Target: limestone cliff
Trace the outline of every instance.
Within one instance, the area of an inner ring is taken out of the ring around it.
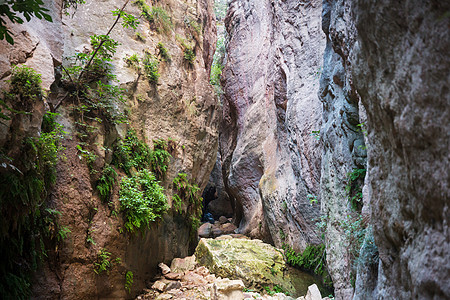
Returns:
[[[137,136],[152,147],[155,139],[169,140],[171,157],[165,177],[161,179],[172,208],[172,180],[180,173],[186,173],[190,182],[197,184],[201,189],[205,186],[215,162],[217,150],[219,110],[213,89],[209,84],[209,73],[215,48],[216,32],[211,0],[187,1],[172,0],[153,2],[108,0],[104,1],[87,1],[75,10],[69,9],[67,14],[62,13],[62,1],[45,1],[46,7],[51,8],[53,23],[33,19],[30,23],[11,27],[16,43],[12,47],[2,40],[0,49],[2,88],[6,88],[12,64],[25,63],[42,74],[43,86],[49,96],[40,104],[39,114],[33,113],[35,126],[34,133],[26,132],[22,136],[39,136],[44,109],[43,104],[60,114],[57,119],[67,133],[62,143],[65,148],[62,158],[56,167],[57,172],[56,181],[46,204],[59,214],[58,225],[71,231],[53,252],[34,278],[33,293],[35,298],[93,299],[98,297],[129,298],[146,286],[144,282],[157,273],[157,263],[188,255],[197,242],[192,237],[188,216],[183,216],[170,209],[160,221],[152,223],[149,229],[133,234],[126,233],[118,199],[120,177],[126,175],[120,171],[109,204],[102,202],[95,186],[103,167],[111,163],[115,143],[126,135],[129,128],[135,129]],[[137,17],[140,23],[136,31],[117,25],[109,36],[120,43],[110,63],[119,87],[124,89],[125,103],[113,108],[128,115],[128,123],[107,124],[91,117],[81,124],[74,109],[77,98],[71,98],[63,79],[70,66],[73,55],[91,50],[91,35],[105,35],[117,19],[111,11],[121,9],[126,2],[125,12]],[[141,69],[127,65],[127,58],[135,54],[143,64],[145,57],[157,61],[158,82],[150,82]],[[94,274],[95,264],[102,249],[108,252],[113,264],[108,274]],[[133,271],[133,283],[128,293],[125,288],[125,273]],[[6,128],[2,126],[0,140],[5,144],[13,127]],[[143,4],[153,9],[153,19],[143,17]],[[92,129],[88,138],[80,135],[80,125]],[[162,58],[160,43],[167,52],[167,58]],[[89,155],[93,161],[86,160]]]
[[[325,39],[320,27],[321,2],[275,1],[234,1],[230,2],[225,24],[229,37],[227,48],[226,65],[222,75],[224,91],[223,118],[220,143],[225,185],[229,194],[235,201],[236,221],[241,232],[273,242],[280,247],[285,242],[302,251],[308,243],[319,243],[313,220],[319,216],[320,200],[319,191],[320,169],[320,144],[311,133],[320,130],[321,105],[317,96]]]

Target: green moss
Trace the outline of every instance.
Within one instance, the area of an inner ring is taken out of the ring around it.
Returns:
[[[297,253],[288,245],[284,243],[283,248],[285,252],[285,258],[286,262],[290,265],[315,274],[321,277],[325,285],[331,286],[331,278],[328,273],[326,263],[326,250],[324,244],[316,245],[308,245],[305,250],[301,253]]]
[[[154,175],[145,169],[143,169],[131,177],[125,177],[122,179],[119,200],[121,205],[121,209],[124,213],[126,218],[124,226],[130,232],[134,232],[138,229],[143,229],[156,219],[161,218],[163,213],[167,210],[167,200],[164,194],[164,189],[159,184]]]

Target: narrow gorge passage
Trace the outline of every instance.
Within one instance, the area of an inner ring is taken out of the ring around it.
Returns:
[[[7,0],[0,2],[0,299],[285,299],[309,300],[324,299],[450,299],[449,162],[450,5],[449,1],[339,0]]]

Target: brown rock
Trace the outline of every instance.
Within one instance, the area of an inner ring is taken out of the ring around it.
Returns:
[[[170,268],[165,264],[163,263],[161,263],[158,265],[161,270],[162,274],[165,275],[166,275],[166,274],[171,272]]]
[[[166,285],[167,284],[162,281],[159,280],[157,281],[152,285],[152,289],[153,289],[163,292],[165,289]]]
[[[181,280],[181,279],[183,275],[183,273],[168,273],[164,275],[164,277],[170,280]]]
[[[202,224],[198,229],[198,236],[202,238],[207,238],[212,236],[212,224],[211,224],[209,222]]]
[[[213,237],[217,237],[223,234],[223,231],[219,228],[213,228],[212,231],[212,235]]]
[[[202,278],[204,277],[192,271],[189,271],[185,273],[186,274],[182,277],[182,281],[188,283],[186,284],[195,285],[205,285],[208,283],[206,279]]]
[[[194,270],[194,272],[204,277],[208,276],[210,273],[209,271],[206,267],[202,266]]]
[[[220,226],[221,231],[222,229],[223,234],[228,234],[235,233],[235,231],[237,228],[234,224],[230,223],[227,223]]]
[[[166,285],[165,290],[165,291],[169,291],[175,289],[180,289],[182,285],[181,284],[179,281],[175,281],[173,282],[172,282]]]
[[[226,216],[221,216],[219,219],[219,223],[222,224],[228,223],[229,222],[228,218],[224,217]]]
[[[183,273],[187,271],[191,271],[194,270],[197,264],[195,258],[194,254],[193,256],[189,256],[184,258],[174,258],[172,261],[170,269],[175,273]]]

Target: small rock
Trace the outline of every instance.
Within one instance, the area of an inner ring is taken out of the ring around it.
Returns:
[[[211,223],[203,223],[198,229],[198,236],[202,238],[206,238],[211,237],[212,225]]]
[[[165,291],[169,291],[175,289],[180,289],[182,285],[181,284],[179,281],[175,281],[170,283],[166,286]]]
[[[243,299],[244,297],[243,291],[244,285],[242,281],[243,280],[231,280],[227,278],[224,279],[218,280],[213,284],[213,285],[215,297],[218,299],[228,300],[237,299]]]
[[[165,300],[172,299],[173,297],[172,295],[168,294],[162,294],[158,296],[157,296],[155,300]]]
[[[213,227],[212,232],[213,237],[217,237],[223,234],[223,231],[219,228],[214,228]]]
[[[237,228],[234,224],[230,223],[227,223],[222,225],[221,224],[220,228],[223,232],[225,234],[229,234],[234,233]]]
[[[165,290],[166,284],[163,282],[159,280],[157,281],[152,285],[152,289],[153,289],[163,292]]]
[[[206,275],[205,280],[207,280],[208,283],[213,283],[216,279],[215,275],[213,274],[207,276]]]
[[[171,269],[165,264],[163,263],[161,263],[158,265],[161,270],[163,275],[164,275],[171,272]]]
[[[308,291],[306,296],[306,300],[322,300],[322,297],[320,292],[316,284],[315,284],[308,286]]]
[[[194,272],[204,277],[208,276],[210,273],[208,269],[206,267],[202,266],[198,268],[197,267]]]
[[[163,276],[166,278],[172,280],[181,280],[181,279],[183,275],[182,273],[176,273],[170,272],[172,273],[168,273]]]
[[[187,271],[189,272],[186,272],[182,279],[182,281],[192,285],[205,285],[208,283],[202,276],[191,271]]]
[[[184,258],[177,258],[173,259],[170,268],[173,273],[183,273],[187,271],[191,271],[194,270],[197,264],[195,258],[194,254],[193,256],[189,256]]]
[[[225,216],[221,216],[219,219],[219,223],[222,224],[228,223],[229,221]]]

